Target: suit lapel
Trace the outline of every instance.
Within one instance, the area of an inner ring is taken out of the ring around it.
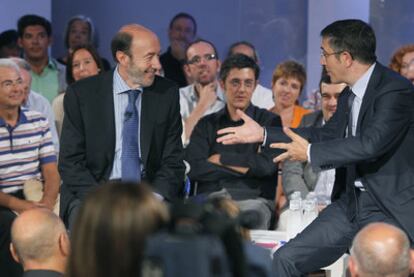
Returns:
[[[368,108],[375,97],[375,95],[377,92],[377,87],[380,82],[383,69],[382,70],[382,65],[381,65],[377,62],[368,84],[366,91],[363,98],[360,110],[358,117],[357,128],[356,132],[359,133],[361,122]]]
[[[156,114],[157,109],[159,109],[159,102],[157,105],[157,101],[156,93],[150,88],[144,88],[142,95],[141,110],[141,122],[140,135],[140,145],[143,164],[146,165],[150,148],[152,137],[154,123],[153,125],[154,118],[153,118]]]

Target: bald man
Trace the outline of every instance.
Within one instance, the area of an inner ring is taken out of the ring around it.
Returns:
[[[66,92],[64,103],[65,118],[62,127],[59,167],[63,182],[61,193],[61,214],[70,229],[80,203],[89,192],[100,183],[110,180],[143,181],[149,182],[157,196],[166,200],[174,199],[184,180],[184,168],[181,138],[182,128],[179,104],[178,87],[172,82],[155,74],[161,67],[159,60],[160,44],[157,36],[150,30],[140,25],[132,24],[122,27],[112,40],[111,46],[113,56],[118,64],[114,70],[74,83]]]
[[[32,209],[22,213],[13,223],[11,231],[12,241],[10,245],[10,250],[14,259],[24,267],[24,277],[33,277],[37,276],[52,277],[56,277],[63,276],[69,251],[69,239],[64,225],[60,218],[48,209]]]
[[[406,234],[400,229],[392,225],[384,223],[371,223],[362,229],[356,236],[353,241],[349,263],[349,270],[352,277],[375,277],[379,276],[400,277],[409,276],[413,269],[414,255],[414,251],[410,249],[410,243]]]

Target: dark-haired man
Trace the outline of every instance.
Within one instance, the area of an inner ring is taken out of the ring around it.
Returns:
[[[414,164],[411,159],[414,155],[414,89],[411,82],[376,62],[376,41],[373,29],[364,21],[351,19],[333,22],[321,31],[321,64],[325,66],[333,83],[345,82],[351,89],[343,92],[339,98],[337,111],[323,128],[306,128],[297,130],[298,135],[288,129],[284,129],[292,143],[276,143],[272,146],[287,150],[274,161],[286,160],[310,161],[314,169],[324,170],[336,168],[336,178],[332,196],[333,203],[322,211],[318,218],[294,239],[274,254],[274,276],[299,276],[325,266],[335,261],[350,247],[353,237],[364,226],[372,222],[381,221],[395,225],[403,229],[413,244],[414,238],[414,222],[411,217],[414,206]],[[225,143],[246,142],[278,142],[289,141],[280,128],[263,128],[240,112],[238,113],[246,122],[241,128],[229,128],[219,132],[228,134],[219,139]]]
[[[165,53],[160,56],[160,60],[165,77],[175,81],[179,87],[185,87],[188,83],[183,70],[185,59],[186,50],[191,42],[196,38],[197,30],[197,24],[193,16],[187,13],[177,13],[171,20],[169,25],[168,36],[170,41],[170,45]]]
[[[223,62],[220,72],[220,84],[225,92],[227,102],[225,107],[217,112],[203,117],[196,125],[190,139],[190,143],[186,151],[186,159],[192,167],[189,176],[191,181],[198,183],[198,192],[209,197],[225,196],[236,200],[242,210],[256,210],[260,215],[260,229],[268,229],[274,209],[274,198],[277,181],[277,169],[272,160],[272,152],[262,152],[258,143],[254,143],[239,145],[223,145],[216,142],[217,130],[230,126],[238,126],[243,123],[236,113],[237,109],[243,110],[262,126],[281,126],[280,118],[267,110],[261,109],[251,104],[251,98],[259,76],[259,67],[252,59],[244,55],[238,54],[231,56]]]
[[[159,60],[160,44],[157,36],[151,30],[139,25],[131,24],[122,27],[112,40],[112,53],[117,63],[115,70],[78,82],[69,87],[66,93],[64,103],[65,116],[62,129],[59,167],[63,182],[61,196],[61,214],[70,228],[80,203],[89,192],[100,183],[109,180],[118,180],[138,182],[143,180],[149,182],[157,195],[167,200],[175,199],[184,179],[184,169],[181,136],[182,130],[179,106],[178,88],[174,83],[156,75],[161,66]]]
[[[66,89],[66,82],[65,78],[66,70],[65,66],[61,64],[49,56],[48,49],[52,42],[52,30],[51,23],[46,19],[37,15],[24,15],[18,21],[18,45],[23,48],[24,58],[30,65],[32,70],[32,89],[45,97],[51,102],[59,93],[63,93]]]

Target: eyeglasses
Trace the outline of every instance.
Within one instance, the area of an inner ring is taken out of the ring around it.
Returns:
[[[255,84],[255,81],[253,80],[247,79],[249,80],[243,80],[245,81],[236,78],[229,81],[230,85],[234,88],[236,89],[240,88],[243,83],[244,83],[245,88],[250,89],[254,88]]]
[[[202,56],[195,55],[194,57],[187,61],[187,64],[200,64],[203,58],[204,58],[205,61],[210,61],[216,59],[218,59],[217,58],[216,54],[206,54]]]
[[[321,50],[320,56],[324,58],[325,59],[330,56],[333,55],[340,54],[344,52],[343,50],[341,51],[334,52],[332,53],[328,53],[323,50]]]

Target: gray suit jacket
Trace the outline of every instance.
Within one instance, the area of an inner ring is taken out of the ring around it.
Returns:
[[[313,170],[311,166],[308,162],[285,161],[283,165],[282,178],[283,189],[286,196],[289,197],[292,192],[296,191],[300,191],[302,196],[305,197],[309,192],[314,190],[319,176],[319,170]],[[302,119],[299,127],[322,127],[323,116],[322,111],[317,111],[310,114],[305,115]]]

